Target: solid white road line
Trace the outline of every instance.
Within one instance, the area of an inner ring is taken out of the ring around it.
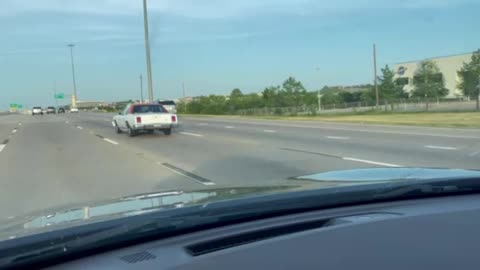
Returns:
[[[274,130],[263,130],[263,132],[268,133],[276,133],[276,131]]]
[[[4,144],[0,144],[0,152],[2,152],[6,145]]]
[[[184,132],[179,132],[180,134],[192,136],[199,137],[203,137],[203,135],[199,134]]]
[[[233,126],[225,126],[225,128],[230,129],[236,128]]]
[[[81,130],[83,129],[83,127],[79,126],[76,127]]]
[[[104,138],[105,141],[115,145],[118,145],[119,143],[115,141],[111,140],[107,138]]]
[[[373,161],[360,159],[346,157],[342,157],[343,160],[358,162],[370,164],[383,166],[390,167],[404,167],[401,165],[399,165],[387,163]]]
[[[457,148],[451,147],[441,146],[437,146],[427,145],[423,147],[433,149],[444,150],[457,150]]]
[[[327,136],[325,137],[329,139],[344,140],[348,140],[351,138],[347,137],[332,136]]]

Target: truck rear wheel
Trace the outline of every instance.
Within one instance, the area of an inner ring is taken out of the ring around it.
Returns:
[[[115,120],[116,132],[118,134],[122,133],[122,131],[119,127],[116,121]]]
[[[168,129],[163,130],[164,134],[168,136],[169,135],[171,135],[172,129],[170,128]]]

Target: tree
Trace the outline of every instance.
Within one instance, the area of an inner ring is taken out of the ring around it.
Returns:
[[[394,71],[386,64],[385,68],[381,69],[382,75],[378,78],[379,82],[379,93],[380,99],[389,100],[389,101],[408,97],[408,94],[404,93],[403,86],[397,84]]]
[[[233,89],[230,95],[230,98],[240,98],[244,95],[243,94],[240,89],[236,88],[234,89]]]
[[[327,105],[338,104],[343,103],[343,100],[341,96],[337,93],[332,92],[328,92],[325,94],[323,94],[321,99],[322,105]]]
[[[304,87],[300,81],[298,81],[293,77],[289,77],[288,79],[284,81],[282,87],[285,92],[286,96],[288,100],[288,104],[296,107],[300,106],[303,101],[306,91]]]
[[[229,112],[232,113],[240,109],[244,109],[244,98],[243,94],[240,89],[236,88],[232,90],[229,101],[227,103],[227,107],[229,108]]]
[[[479,110],[480,104],[480,97],[479,99],[480,91],[480,49],[473,53],[470,63],[464,63],[458,74],[460,78],[460,82],[458,88],[462,91],[464,95],[473,98],[475,98],[476,102],[476,109]]]
[[[412,97],[417,97],[438,98],[446,96],[448,93],[448,89],[445,88],[445,83],[443,77],[443,75],[437,65],[432,60],[426,60],[419,63],[419,66],[415,73],[413,82],[414,86],[414,90],[412,93]]]

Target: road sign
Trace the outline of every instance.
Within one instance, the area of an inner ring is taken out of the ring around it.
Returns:
[[[18,106],[18,104],[13,103],[11,104],[10,105],[11,110],[12,109],[16,109]]]
[[[54,98],[57,99],[64,99],[64,93],[58,93],[54,95]]]

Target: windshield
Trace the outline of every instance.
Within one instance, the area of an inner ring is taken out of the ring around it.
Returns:
[[[339,187],[366,188],[376,185],[463,177],[474,178],[480,169],[480,1],[466,0],[408,1],[356,0],[221,0],[95,0],[0,0],[0,245],[5,240],[82,225],[160,212],[168,217],[173,213],[213,205],[220,202],[314,191],[332,191]]]
[[[133,108],[133,113],[165,113],[167,112],[162,106],[158,105],[135,105]]]
[[[171,105],[175,106],[176,105],[174,101],[159,101],[159,104],[164,105]]]

